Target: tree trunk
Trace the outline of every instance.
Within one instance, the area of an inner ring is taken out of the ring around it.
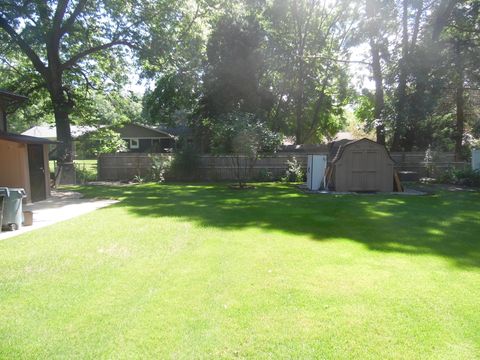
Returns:
[[[463,146],[464,124],[465,120],[464,113],[464,69],[463,56],[461,48],[460,40],[457,40],[455,44],[455,53],[456,83],[456,117],[455,132],[454,136],[455,140],[455,161],[463,161]]]
[[[296,128],[295,136],[296,138],[296,144],[302,144],[305,142],[304,135],[304,120],[303,116],[304,98],[304,79],[303,62],[300,58],[299,68],[298,79],[298,84],[297,93],[295,99],[295,106]]]
[[[393,151],[397,151],[401,150],[401,137],[404,131],[405,121],[406,88],[407,82],[407,61],[409,44],[408,35],[408,4],[407,0],[403,0],[402,29],[402,57],[399,63],[399,79],[396,94],[397,99],[396,104],[396,114],[394,128],[394,134],[391,148]]]
[[[380,55],[378,45],[372,37],[370,41],[372,60],[372,70],[373,78],[375,82],[375,97],[374,112],[374,116],[376,123],[376,141],[380,144],[385,145],[385,128],[383,116],[384,101],[383,79],[380,60]]]
[[[305,128],[304,119],[304,99],[305,95],[304,93],[305,89],[304,68],[304,56],[306,32],[305,33],[301,30],[305,27],[305,19],[299,15],[299,11],[297,7],[299,5],[297,2],[293,2],[294,11],[296,22],[297,31],[296,48],[297,55],[295,63],[296,67],[297,84],[295,98],[294,97],[295,105],[295,117],[296,123],[295,136],[296,144],[302,144],[306,141],[304,132]]]
[[[58,145],[57,146],[57,165],[60,169],[60,183],[65,184],[70,184],[75,183],[75,174],[73,160],[74,160],[73,145],[71,134],[69,115],[73,107],[73,104],[63,91],[63,87],[61,83],[61,79],[58,79],[49,84],[48,88],[53,106],[55,120]]]
[[[385,127],[384,120],[382,117],[382,113],[384,109],[384,98],[383,79],[380,56],[380,49],[377,40],[379,34],[378,11],[379,4],[373,0],[366,0],[366,14],[370,24],[369,30],[369,37],[370,51],[372,59],[372,74],[375,84],[375,92],[374,115],[376,134],[376,142],[385,146]]]

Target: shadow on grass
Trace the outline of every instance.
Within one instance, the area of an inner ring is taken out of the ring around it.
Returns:
[[[285,185],[261,185],[254,189],[241,191],[229,189],[225,184],[211,185],[193,185],[189,184],[159,185],[148,184],[139,186],[117,187],[90,186],[77,188],[88,197],[116,198],[124,200],[115,206],[127,208],[134,215],[153,218],[166,216],[183,218],[208,226],[230,229],[253,227],[282,231],[294,234],[307,235],[316,240],[344,238],[359,242],[376,251],[416,254],[432,254],[450,259],[458,266],[480,266],[480,192],[452,193],[444,192],[434,196],[342,195],[309,195],[300,193],[295,188]]]

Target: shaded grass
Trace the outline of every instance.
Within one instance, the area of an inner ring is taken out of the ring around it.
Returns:
[[[352,358],[434,358],[471,359],[480,357],[480,294],[479,193],[446,193],[425,197],[366,196],[315,196],[302,194],[285,185],[259,185],[257,189],[245,191],[230,190],[224,185],[147,185],[138,186],[78,188],[88,196],[121,198],[121,203],[52,227],[0,242],[0,358],[45,357],[118,358],[146,357],[155,358]]]

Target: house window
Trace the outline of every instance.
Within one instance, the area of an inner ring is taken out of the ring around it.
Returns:
[[[130,139],[130,149],[139,149],[139,140],[137,139]]]

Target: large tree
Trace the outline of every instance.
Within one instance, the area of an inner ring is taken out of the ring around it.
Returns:
[[[274,0],[265,13],[266,28],[268,32],[268,49],[270,62],[268,66],[276,101],[271,117],[272,126],[294,136],[297,144],[319,141],[337,132],[342,126],[343,111],[348,95],[348,79],[347,74],[348,50],[352,37],[352,23],[357,20],[350,15],[355,11],[355,4],[339,0],[327,7],[325,2],[316,0],[302,0],[296,1]]]
[[[265,68],[262,47],[265,36],[265,32],[258,21],[254,16],[232,15],[222,15],[215,23],[207,45],[207,58],[203,80],[203,96],[201,102],[203,116],[215,118],[221,115],[237,111],[252,113],[262,115],[270,109],[272,101],[269,91],[263,86],[262,81],[265,74]]]
[[[153,64],[146,59],[154,53],[156,59],[168,59],[171,42],[167,44],[166,39],[173,33],[177,34],[178,23],[191,21],[181,13],[188,4],[186,0],[174,4],[170,1],[160,0],[154,2],[129,0],[115,1],[70,0],[44,1],[40,0],[24,1],[0,0],[0,28],[3,38],[7,37],[11,45],[27,59],[35,72],[36,88],[44,87],[48,93],[55,119],[59,143],[59,157],[61,164],[68,168],[72,161],[72,143],[70,129],[70,115],[75,108],[79,87],[92,87],[110,85],[114,86],[120,82],[127,81],[130,75],[129,70],[133,64],[132,54],[139,53],[144,59],[143,63],[147,71]]]
[[[385,111],[384,66],[385,58],[388,57],[388,37],[392,31],[385,31],[392,29],[394,2],[391,0],[365,0],[365,18],[363,22],[359,22],[363,33],[366,36],[370,52],[372,78],[375,84],[373,118],[373,123],[375,127],[376,137],[377,142],[384,145],[386,142],[386,126]],[[386,17],[385,14],[391,14]]]
[[[451,21],[446,24],[444,29],[443,40],[449,43],[450,56],[445,56],[446,59],[453,59],[453,66],[450,73],[452,79],[451,84],[455,98],[455,121],[454,130],[455,152],[457,161],[464,159],[464,153],[463,149],[466,124],[470,120],[467,115],[468,95],[472,89],[477,90],[480,86],[480,72],[478,64],[478,60],[480,56],[480,2],[471,0],[457,3],[453,9],[450,17]]]
[[[59,163],[71,169],[72,157],[72,144],[69,116],[75,106],[74,91],[81,77],[89,84],[89,76],[98,71],[106,70],[122,60],[123,54],[119,48],[123,46],[134,47],[140,46],[135,31],[138,27],[141,17],[137,16],[141,10],[134,1],[89,1],[85,0],[71,1],[67,0],[51,1],[7,1],[1,2],[0,19],[0,27],[9,37],[11,41],[28,59],[41,80],[41,85],[47,89],[53,109],[59,143]]]

